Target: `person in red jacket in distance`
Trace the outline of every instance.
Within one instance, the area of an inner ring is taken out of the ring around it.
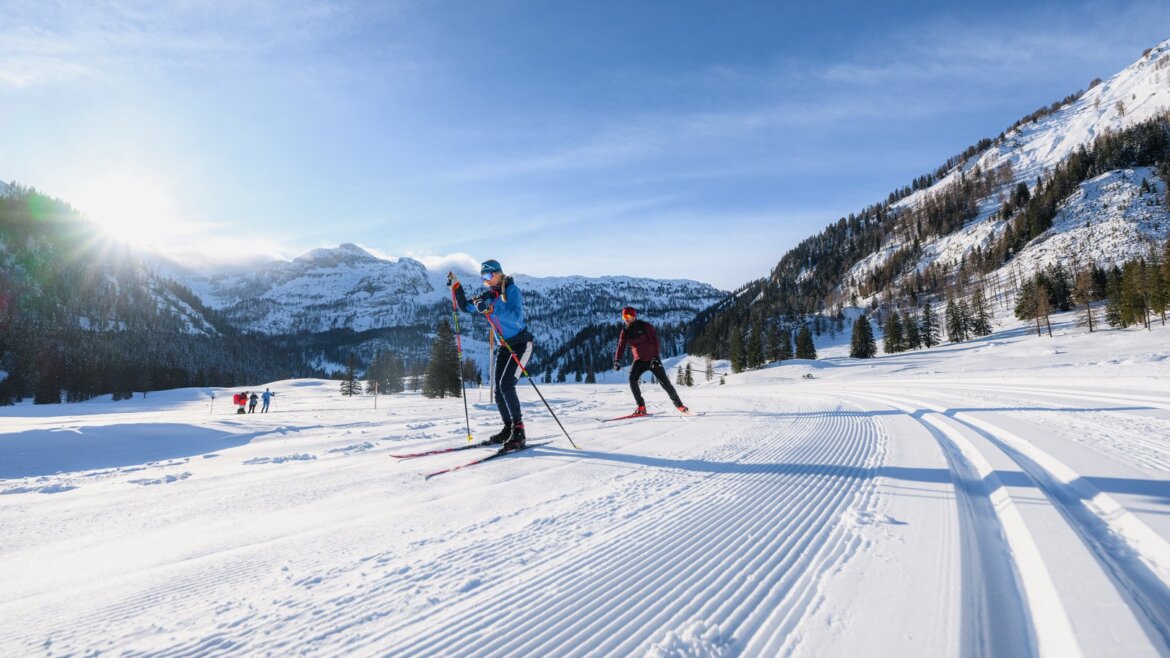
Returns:
[[[647,415],[645,403],[639,387],[639,379],[644,372],[649,371],[653,374],[669,396],[674,405],[680,412],[687,413],[688,409],[682,402],[670,381],[659,358],[660,348],[656,331],[651,324],[636,317],[636,310],[628,305],[622,309],[622,318],[626,326],[621,331],[614,360],[614,370],[620,370],[620,363],[628,344],[634,360],[630,370],[629,381],[637,406],[633,415]]]

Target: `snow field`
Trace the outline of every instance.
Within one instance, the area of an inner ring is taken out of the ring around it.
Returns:
[[[22,405],[0,413],[0,655],[145,655],[646,656],[665,657],[873,655],[924,656],[1170,656],[1170,363],[1162,349],[1168,329],[1084,335],[1063,318],[1050,341],[1013,325],[984,340],[856,362],[827,347],[822,362],[796,361],[679,390],[698,417],[676,415],[656,385],[642,387],[655,417],[600,423],[633,407],[623,383],[540,386],[582,450],[572,450],[529,386],[520,388],[531,440],[554,443],[425,482],[422,475],[483,453],[479,449],[398,462],[387,454],[466,442],[461,401],[401,396],[342,399],[334,382],[277,382],[273,413],[238,416],[197,390],[163,392],[121,403],[100,400],[54,408]],[[494,406],[475,389],[468,400],[476,438],[498,429]]]

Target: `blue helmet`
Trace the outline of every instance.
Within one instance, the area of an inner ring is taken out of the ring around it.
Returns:
[[[481,275],[491,273],[502,272],[502,268],[499,262],[493,259],[485,260],[481,265]]]

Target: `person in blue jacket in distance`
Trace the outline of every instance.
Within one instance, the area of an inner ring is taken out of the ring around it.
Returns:
[[[511,276],[505,275],[499,262],[495,260],[487,260],[481,264],[481,275],[486,291],[468,300],[462,286],[453,273],[448,273],[447,286],[453,290],[458,308],[470,313],[477,312],[493,319],[498,326],[499,336],[508,346],[498,346],[494,371],[495,399],[504,426],[502,430],[489,438],[490,442],[500,444],[507,450],[524,448],[526,439],[520,404],[516,389],[521,366],[526,367],[532,355],[534,339],[524,320],[523,294]]]

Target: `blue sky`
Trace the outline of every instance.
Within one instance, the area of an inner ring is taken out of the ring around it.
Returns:
[[[58,2],[5,0],[0,16],[0,180],[17,181],[66,200],[126,239],[213,259],[249,252],[289,258],[315,247],[355,242],[383,256],[412,255],[430,264],[496,258],[509,270],[535,275],[612,274],[699,279],[728,289],[767,274],[787,249],[839,217],[875,202],[983,137],[994,137],[1017,118],[1132,64],[1144,49],[1170,37],[1170,2],[1147,2],[702,2],[512,1],[456,2]]]

